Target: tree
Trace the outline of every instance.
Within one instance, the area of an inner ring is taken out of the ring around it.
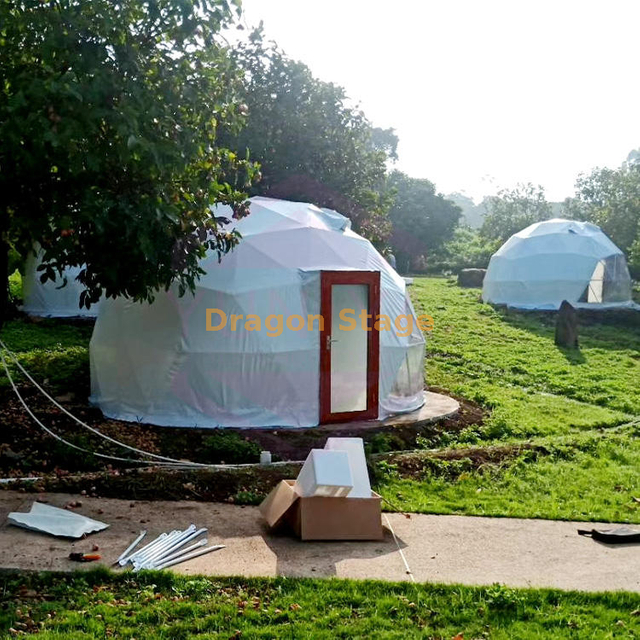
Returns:
[[[503,241],[519,231],[536,222],[549,219],[553,216],[551,206],[546,200],[543,187],[529,184],[519,184],[513,189],[502,189],[497,195],[485,199],[487,213],[481,228],[481,234],[490,239],[498,239]]]
[[[465,268],[487,268],[492,255],[498,250],[502,241],[498,239],[490,239],[481,235],[477,230],[462,226],[455,229],[452,239],[441,248],[437,250],[431,264],[432,271],[450,271],[456,273]]]
[[[390,228],[386,214],[391,202],[391,194],[384,189],[387,160],[395,158],[397,139],[393,131],[374,128],[359,109],[351,106],[343,88],[314,78],[308,67],[289,58],[273,44],[265,44],[260,28],[235,47],[234,56],[245,77],[243,100],[248,107],[248,123],[239,133],[225,137],[225,144],[242,155],[250,148],[252,157],[261,163],[261,178],[252,193],[279,198],[310,201],[320,206],[336,209],[351,218],[356,229],[373,241],[380,242],[388,235]]]
[[[54,0],[6,0],[0,4],[0,227],[2,239],[0,278],[6,291],[7,246],[13,242],[24,251],[39,242],[44,251],[43,280],[52,279],[67,266],[87,264],[78,279],[87,288],[80,302],[88,306],[102,295],[123,295],[136,300],[152,299],[154,292],[177,281],[181,293],[193,288],[200,273],[197,260],[210,248],[224,255],[238,240],[237,234],[227,232],[210,213],[209,206],[220,202],[233,205],[236,217],[246,213],[245,193],[256,169],[249,161],[216,144],[220,131],[233,130],[242,122],[237,73],[227,52],[217,42],[217,34],[238,12],[228,0],[91,0]]]
[[[587,220],[599,225],[608,236],[628,255],[630,267],[635,276],[640,276],[640,166],[633,151],[619,169],[597,168],[587,175],[581,175],[576,182],[576,198],[566,200],[566,208],[572,217]]]
[[[462,222],[469,227],[473,229],[477,229],[481,227],[483,223],[486,210],[484,200],[480,204],[476,204],[473,199],[463,193],[455,192],[444,196],[462,209]]]
[[[434,184],[428,180],[412,178],[401,172],[393,171],[388,178],[388,185],[396,191],[395,199],[389,214],[392,225],[391,246],[398,260],[398,265],[406,271],[410,271],[413,260],[435,250],[443,245],[452,237],[461,217],[461,209],[436,191]]]

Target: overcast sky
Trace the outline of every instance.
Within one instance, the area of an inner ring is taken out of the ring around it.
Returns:
[[[395,0],[242,0],[247,23],[256,24],[263,19],[267,36],[275,40],[290,56],[307,64],[318,78],[341,84],[377,127],[394,127],[400,139],[398,167],[412,176],[430,178],[441,192],[463,191],[477,199],[520,181],[543,184],[551,201],[573,194],[575,176],[596,166],[619,166],[631,149],[640,147],[640,99],[638,30],[640,26],[640,0]]]

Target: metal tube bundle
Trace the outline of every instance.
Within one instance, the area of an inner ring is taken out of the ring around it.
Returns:
[[[205,547],[208,541],[206,537],[185,548],[185,545],[207,532],[206,528],[197,529],[196,525],[192,524],[184,530],[175,530],[168,533],[163,533],[146,545],[136,551],[132,551],[146,534],[146,531],[141,533],[127,549],[122,553],[116,562],[121,566],[132,565],[135,572],[144,569],[162,569],[225,547],[222,545],[216,545]]]

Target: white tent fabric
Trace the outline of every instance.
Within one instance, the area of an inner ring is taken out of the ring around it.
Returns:
[[[276,426],[285,427],[312,427],[319,423],[319,330],[316,322],[313,330],[293,331],[284,326],[281,335],[268,335],[264,325],[261,331],[231,330],[230,323],[218,332],[205,331],[206,308],[219,308],[227,314],[256,314],[263,324],[269,315],[300,315],[306,320],[309,314],[320,314],[320,272],[324,270],[375,271],[381,272],[381,312],[392,318],[408,313],[413,319],[414,330],[404,338],[391,331],[380,331],[379,416],[414,410],[423,404],[424,341],[402,279],[369,242],[351,230],[349,220],[340,214],[308,204],[252,197],[251,214],[235,225],[243,237],[238,247],[219,262],[214,254],[207,257],[201,265],[207,273],[199,280],[195,295],[178,296],[175,289],[159,294],[151,305],[121,299],[104,301],[90,344],[92,399],[108,417],[171,426],[226,427]],[[214,315],[211,323],[217,326],[220,316]],[[216,215],[230,214],[220,208]]]
[[[64,270],[64,278],[57,277],[55,281],[48,281],[43,284],[40,280],[41,272],[37,271],[37,267],[41,263],[42,251],[30,252],[25,265],[25,272],[22,279],[23,293],[23,305],[22,310],[29,315],[47,317],[94,317],[98,315],[99,303],[92,305],[90,309],[79,307],[80,294],[85,288],[75,279],[83,267],[72,267]],[[63,283],[66,277],[66,284]]]
[[[536,310],[557,310],[564,299],[577,307],[598,308],[635,307],[631,299],[631,281],[624,254],[595,224],[562,219],[553,219],[533,224],[512,236],[491,258],[483,284],[483,301],[495,304],[503,304],[516,308]]]

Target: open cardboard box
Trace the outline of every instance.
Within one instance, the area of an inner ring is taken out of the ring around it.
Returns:
[[[294,480],[282,480],[260,505],[260,510],[271,529],[285,522],[303,540],[379,540],[383,538],[383,532],[381,520],[381,497],[372,491],[369,498],[329,497],[319,496],[301,497],[294,490]]]

